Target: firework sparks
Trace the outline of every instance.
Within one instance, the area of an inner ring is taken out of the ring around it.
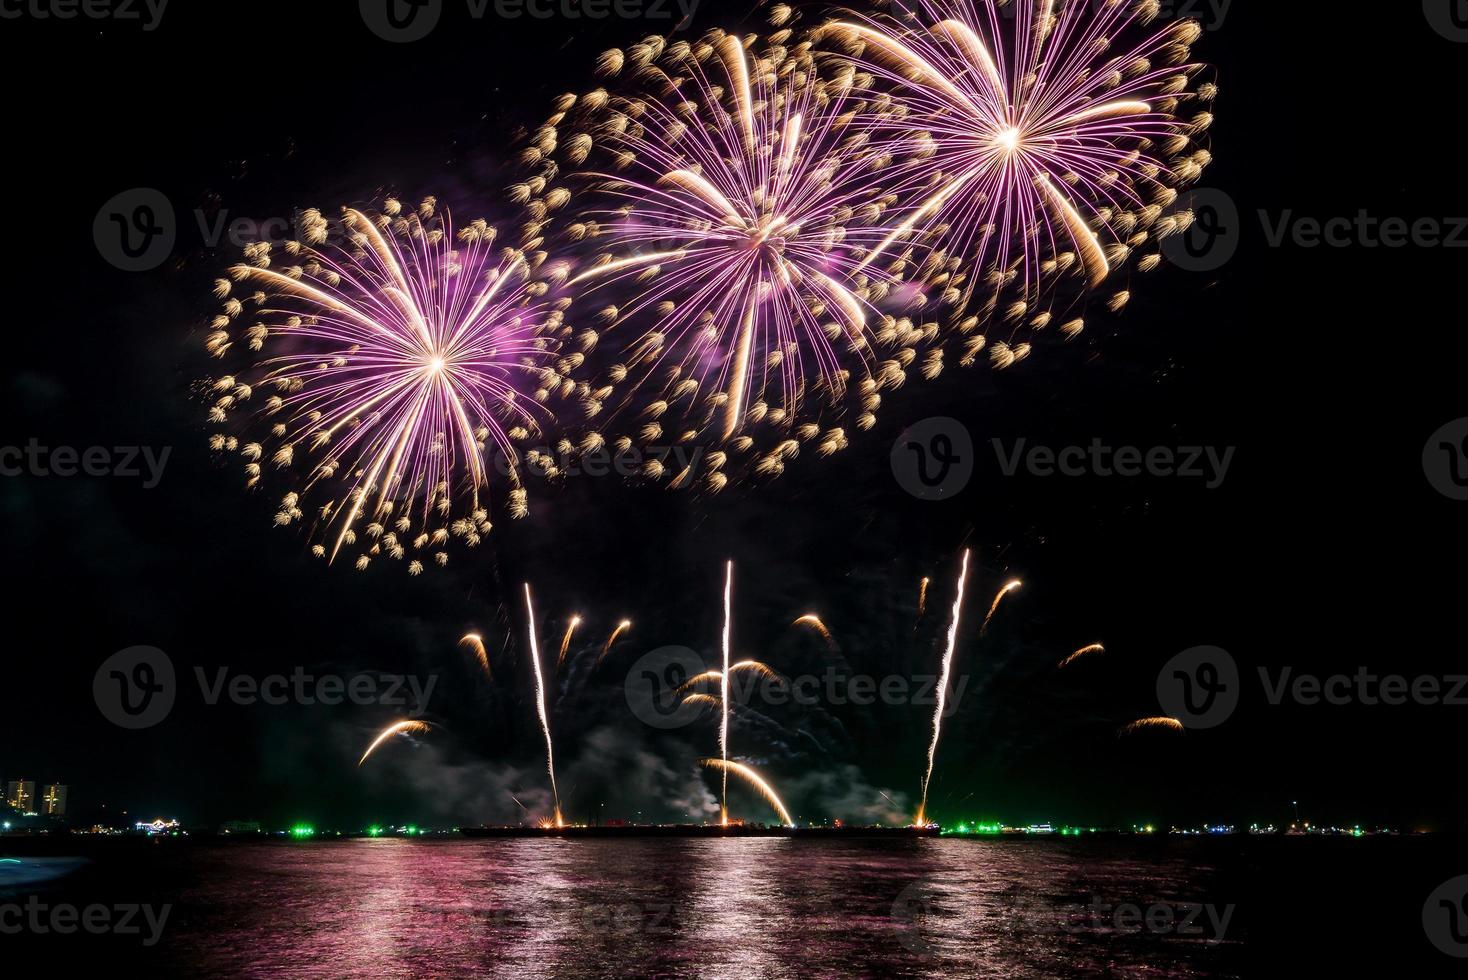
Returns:
[[[376,749],[392,736],[398,734],[423,734],[430,730],[428,723],[416,720],[405,720],[394,723],[383,730],[370,744],[359,760],[359,768],[371,756]]]
[[[843,407],[852,391],[861,404],[860,427],[870,427],[876,403],[875,346],[896,343],[897,330],[873,330],[878,304],[892,294],[899,280],[887,268],[860,268],[867,251],[887,236],[887,196],[879,178],[884,160],[849,130],[856,106],[847,89],[820,79],[806,45],[747,50],[737,37],[718,34],[703,59],[676,45],[641,75],[659,93],[596,99],[585,141],[566,140],[579,156],[589,140],[606,155],[607,167],[581,175],[610,206],[591,210],[575,223],[576,236],[604,250],[569,282],[608,299],[601,313],[618,362],[608,373],[613,385],[629,384],[631,392],[607,414],[608,421],[627,410],[638,426],[617,441],[652,443],[669,433],[725,444],[702,468],[711,489],[725,485],[724,467],[766,435],[778,445],[745,458],[758,475],[776,476],[807,440],[824,456],[846,447],[846,429],[816,421],[826,404]],[[901,357],[880,364],[882,383],[895,386],[909,359]],[[667,470],[675,485],[684,485],[686,471]],[[599,412],[603,398],[593,397],[587,403]]]
[[[735,662],[729,668],[730,676],[745,672],[751,672],[768,679],[778,679],[779,675],[773,668],[761,662],[750,660]],[[700,684],[715,681],[722,682],[724,674],[718,670],[709,670],[690,678],[676,689],[674,693],[680,693]]]
[[[1062,669],[1074,661],[1082,657],[1092,654],[1099,654],[1105,652],[1103,644],[1098,643],[1092,643],[1078,649],[1066,657],[1059,663],[1058,668]]]
[[[557,672],[563,667],[573,634],[580,624],[581,620],[580,615],[575,615],[569,622],[563,636],[557,656]]]
[[[960,573],[957,583],[956,592],[937,691],[937,700],[933,722],[933,731],[927,757],[927,765],[921,786],[921,800],[915,821],[918,826],[926,823],[926,802],[941,732],[941,726],[951,672],[965,590],[970,551],[964,550]]]
[[[1008,582],[997,592],[980,629],[980,636],[984,633],[1004,597],[1022,587],[1022,582],[1016,579]]]
[[[723,759],[702,759],[699,763],[706,767],[721,770],[727,787],[727,775],[732,772],[743,779],[763,797],[777,813],[783,825],[793,827],[794,821],[773,788],[749,766]],[[727,826],[727,813],[724,814],[723,824]]]
[[[917,618],[921,619],[925,613],[928,588],[930,581],[929,577],[924,576],[920,582],[917,613]]]
[[[1156,3],[1055,3],[1051,0],[1015,0],[1009,5],[981,0],[901,0],[898,17],[834,21],[816,32],[855,51],[855,66],[908,109],[903,115],[871,116],[879,141],[900,158],[891,188],[907,203],[908,218],[866,259],[870,263],[913,234],[931,230],[939,269],[950,255],[974,270],[962,290],[948,282],[961,309],[981,284],[992,290],[987,309],[993,309],[1001,289],[1013,283],[1017,291],[1016,317],[1028,315],[1046,280],[1077,272],[1085,289],[1097,289],[1132,252],[1186,226],[1192,213],[1165,214],[1181,187],[1196,180],[1212,157],[1193,142],[1212,119],[1204,112],[1184,120],[1182,110],[1213,98],[1213,85],[1192,86],[1202,66],[1189,63],[1190,47],[1202,32],[1195,21],[1179,21],[1151,33],[1141,27],[1157,13]],[[1050,321],[1042,308],[1031,323],[1038,329]],[[1138,262],[1141,269],[1155,266],[1154,253]]]
[[[225,301],[205,344],[220,359],[236,349],[271,353],[240,373],[211,380],[211,447],[243,456],[249,486],[262,482],[266,469],[304,468],[297,487],[284,495],[274,522],[282,527],[305,521],[312,527],[313,554],[334,560],[345,547],[357,549],[355,565],[364,571],[378,555],[407,561],[410,574],[420,574],[427,560],[445,565],[452,537],[473,547],[491,527],[485,493],[491,483],[485,453],[500,452],[510,464],[510,513],[520,517],[525,504],[511,441],[535,429],[547,412],[527,395],[544,384],[547,332],[559,316],[555,304],[542,301],[545,285],[529,279],[536,260],[513,248],[496,256],[493,229],[478,220],[455,232],[447,216],[436,216],[431,200],[407,216],[390,200],[381,214],[345,210],[346,243],[327,243],[328,223],[314,210],[303,219],[306,242],[289,242],[275,255],[266,243],[246,247],[246,257],[217,288]],[[261,434],[240,436],[223,429],[234,414],[246,415]],[[308,498],[317,501],[308,519]]]
[[[547,756],[547,768],[554,799],[554,825],[559,828],[563,824],[555,773],[553,747],[537,638],[537,629],[530,587],[527,582],[524,586],[528,620],[528,636],[535,681],[537,715],[542,727],[546,744]]]
[[[1150,730],[1167,730],[1182,734],[1185,730],[1183,724],[1176,718],[1164,716],[1141,718],[1124,726],[1119,730],[1118,735],[1122,736]]]
[[[493,677],[489,657],[482,636],[476,633],[468,633],[460,641],[460,645],[473,651],[477,661],[488,677]]]
[[[593,667],[594,670],[607,655],[618,638],[632,626],[631,621],[625,619],[620,621],[607,638],[603,646]]]
[[[807,626],[816,631],[826,642],[831,649],[835,649],[834,639],[830,631],[818,615],[812,613],[803,615],[793,622],[792,626]]]

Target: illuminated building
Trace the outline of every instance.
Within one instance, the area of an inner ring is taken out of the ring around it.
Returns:
[[[40,812],[46,816],[53,817],[63,817],[66,812],[68,788],[65,784],[51,784],[43,787]]]
[[[6,784],[6,801],[9,806],[20,814],[29,814],[34,812],[35,794],[36,785],[34,781],[21,779],[10,781]]]

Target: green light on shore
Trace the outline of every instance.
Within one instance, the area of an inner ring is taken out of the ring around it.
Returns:
[[[374,826],[368,828],[367,833],[370,837],[377,837],[381,835],[383,831],[382,827],[374,825]]]
[[[315,835],[314,828],[308,825],[300,824],[292,827],[290,831],[291,836],[298,839],[309,838]]]

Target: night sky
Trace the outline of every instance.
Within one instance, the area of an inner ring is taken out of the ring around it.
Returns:
[[[972,586],[955,671],[969,686],[943,737],[931,815],[1099,824],[1287,821],[1292,799],[1315,822],[1461,828],[1468,797],[1454,765],[1468,706],[1270,706],[1255,669],[1448,675],[1466,671],[1459,628],[1466,505],[1439,495],[1423,475],[1422,446],[1438,426],[1463,415],[1462,254],[1446,248],[1274,248],[1258,215],[1448,217],[1467,213],[1453,128],[1468,48],[1433,34],[1416,3],[1361,15],[1338,5],[1240,3],[1194,50],[1217,67],[1221,93],[1204,187],[1225,190],[1243,214],[1236,257],[1214,272],[1164,269],[1137,282],[1130,308],[1004,372],[951,370],[885,398],[878,425],[829,461],[807,452],[776,483],[699,498],[598,479],[530,483],[531,517],[516,523],[500,512],[485,545],[415,579],[385,564],[365,574],[313,560],[299,531],[271,526],[273,493],[252,493],[209,451],[195,382],[215,370],[202,351],[211,282],[237,251],[203,242],[193,214],[264,217],[399,194],[408,202],[432,193],[460,214],[490,213],[505,186],[496,163],[560,92],[591,88],[594,56],[666,25],[467,18],[457,3],[427,41],[393,46],[370,34],[353,3],[172,2],[157,30],[81,20],[0,22],[6,100],[4,349],[0,357],[0,445],[145,446],[172,451],[156,489],[125,478],[0,477],[7,657],[0,776],[69,783],[73,810],[175,815],[194,825],[238,818],[348,826],[391,820],[452,824],[519,820],[511,792],[528,804],[544,799],[543,746],[534,722],[519,583],[535,585],[544,646],[553,649],[573,612],[585,619],[552,716],[567,815],[680,819],[702,799],[694,759],[717,751],[715,723],[659,733],[627,713],[622,679],[643,652],[673,644],[717,658],[723,561],[737,562],[735,648],[790,674],[824,669],[823,644],[789,622],[819,610],[854,673],[935,674],[960,551],[973,548]],[[930,711],[905,705],[775,712],[734,727],[734,753],[754,760],[804,818],[849,817],[887,794],[915,804]],[[436,676],[428,737],[391,746],[360,771],[356,756],[395,712],[381,707],[207,706],[193,675],[222,667],[250,675],[371,671]],[[1228,480],[1003,477],[988,446],[1020,438],[1039,445],[1234,446]],[[1245,675],[1243,703],[1227,724],[1208,731],[1117,739],[1118,726],[1157,713],[1156,674],[1173,654],[1204,643],[1228,649]],[[166,722],[140,733],[114,728],[93,703],[92,676],[110,654],[137,644],[166,650],[181,677],[179,702]],[[956,500],[921,502],[894,481],[888,454],[905,425],[936,415],[962,420],[980,451],[976,476]],[[134,186],[160,189],[181,219],[172,259],[153,272],[122,273],[97,254],[91,223],[105,200]],[[693,28],[761,29],[746,4],[707,0]],[[487,683],[456,642],[470,628],[484,633],[497,674]],[[981,640],[976,625],[995,589],[1012,576],[1026,581]],[[607,631],[626,615],[636,626],[593,677],[586,674]],[[1056,673],[1061,656],[1099,638],[1109,654]],[[932,576],[927,615],[915,629],[917,582]]]

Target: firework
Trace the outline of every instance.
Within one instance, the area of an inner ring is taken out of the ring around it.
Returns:
[[[423,734],[430,730],[428,723],[415,720],[405,720],[394,723],[383,730],[370,744],[359,760],[359,767],[366,761],[381,744],[395,734]]]
[[[1100,653],[1104,653],[1104,646],[1099,643],[1093,643],[1078,649],[1065,658],[1059,663],[1058,668],[1063,669],[1072,662],[1080,658],[1091,654]]]
[[[1118,732],[1119,736],[1131,734],[1143,731],[1160,729],[1176,732],[1180,734],[1185,731],[1183,724],[1176,718],[1161,716],[1138,719],[1124,726]]]
[[[524,437],[550,414],[531,393],[546,396],[548,330],[559,320],[558,303],[545,301],[546,284],[530,278],[540,258],[512,248],[496,254],[494,229],[478,220],[456,231],[430,200],[409,214],[389,200],[381,213],[347,209],[341,222],[346,238],[327,242],[329,226],[317,211],[305,212],[304,240],[274,251],[265,243],[246,247],[246,262],[232,267],[215,288],[224,305],[207,338],[208,352],[221,359],[248,349],[251,365],[208,382],[213,448],[243,456],[248,486],[256,486],[273,470],[296,473],[295,486],[281,498],[276,525],[307,524],[316,555],[335,561],[344,548],[356,549],[355,566],[364,570],[379,556],[408,561],[409,573],[420,574],[427,560],[445,565],[451,538],[473,547],[491,529],[486,492],[492,483],[487,454],[497,453],[508,461],[509,513],[521,517],[526,502],[517,478],[512,440]],[[244,418],[246,434],[235,434],[234,416]]]
[[[561,142],[579,160],[594,145],[607,165],[581,175],[604,206],[590,209],[571,226],[573,237],[601,250],[569,283],[595,297],[604,329],[591,340],[616,359],[596,393],[624,389],[611,403],[594,394],[587,412],[630,427],[624,435],[597,436],[592,447],[708,442],[720,445],[703,460],[702,486],[716,490],[726,484],[726,469],[743,464],[761,476],[776,476],[806,442],[826,456],[846,447],[846,427],[836,423],[850,401],[859,407],[858,428],[873,425],[878,387],[899,384],[908,359],[900,355],[879,362],[877,346],[894,346],[900,338],[876,307],[896,290],[897,276],[885,268],[862,268],[865,253],[889,235],[887,194],[879,177],[886,159],[849,128],[855,105],[847,90],[820,79],[806,45],[746,50],[739,38],[716,32],[695,48],[672,45],[654,65],[639,52],[641,89],[625,96],[567,97],[570,104],[594,109],[576,120],[584,130]],[[657,465],[646,472],[679,487],[698,483],[689,469]]]
[[[766,664],[751,660],[735,662],[729,668],[730,676],[743,672],[751,672],[768,679],[779,679],[779,674]],[[717,670],[709,670],[690,678],[676,689],[674,693],[679,693],[703,683],[723,680],[724,672]]]
[[[489,657],[482,636],[475,633],[468,633],[460,641],[460,645],[473,651],[477,661],[487,676],[492,677],[492,672]]]
[[[554,825],[558,827],[562,826],[562,817],[556,780],[552,739],[547,709],[543,675],[541,668],[536,623],[530,587],[527,582],[524,587],[527,610],[529,646],[534,674],[537,714],[545,737],[547,757],[547,768],[554,799]]]
[[[1042,295],[1064,278],[1083,292],[1101,287],[1135,253],[1139,271],[1155,267],[1159,256],[1147,246],[1188,226],[1193,214],[1173,208],[1180,188],[1196,180],[1212,158],[1194,139],[1211,124],[1211,114],[1195,110],[1217,93],[1213,84],[1194,85],[1203,67],[1189,62],[1191,45],[1202,32],[1194,20],[1176,22],[1154,32],[1143,26],[1157,14],[1156,2],[1055,0],[898,0],[898,17],[835,20],[817,31],[817,37],[838,41],[875,88],[899,102],[907,112],[869,117],[877,141],[900,158],[890,182],[906,208],[904,222],[865,259],[874,263],[917,234],[930,249],[925,265],[936,274],[958,312],[965,315],[976,292],[987,291],[979,311],[1043,329],[1053,317]],[[990,354],[997,365],[1014,361],[1028,348],[994,344]],[[963,350],[968,361],[984,346],[983,337],[970,337]],[[1072,336],[1084,323],[1073,319],[1062,328]],[[969,332],[981,321],[971,316],[961,326]],[[1118,308],[1125,303],[1125,289],[1111,301]],[[1000,310],[1000,295],[1008,288],[1011,298]]]
[[[964,596],[970,551],[964,550],[961,566],[942,665],[940,678],[937,687],[937,700],[933,722],[933,731],[927,755],[927,765],[921,786],[921,800],[915,821],[918,826],[924,824],[927,797],[941,732],[941,724],[946,702],[946,698]]]
[[[925,613],[928,587],[930,582],[929,577],[924,576],[920,582],[917,613],[917,618],[921,619]]]
[[[752,769],[746,765],[722,759],[704,759],[699,762],[705,767],[719,769],[723,775],[727,787],[727,776],[731,772],[742,778],[762,796],[777,813],[783,825],[793,827],[794,823],[788,811],[772,787]],[[727,824],[727,812],[722,823]]]
[[[792,625],[797,626],[808,626],[817,632],[826,642],[831,649],[835,650],[835,644],[832,634],[818,615],[812,613],[803,615],[795,620]]]
[[[605,658],[620,635],[632,627],[631,621],[625,619],[620,621],[607,638],[602,648],[594,665],[593,670]]]
[[[980,636],[984,633],[1004,597],[1010,593],[1022,587],[1022,582],[1016,579],[1008,582],[1000,588],[991,604],[980,629]]]
[[[721,758],[723,762],[721,806],[721,823],[727,826],[727,754],[728,723],[729,715],[729,686],[731,671],[732,594],[734,565],[731,559],[726,564],[726,580],[724,592],[724,622],[721,639],[723,669],[720,673],[720,707],[721,713],[719,739]]]
[[[575,631],[580,624],[581,620],[579,615],[575,615],[569,622],[563,636],[558,653],[557,660],[557,669],[558,671],[563,667],[572,637]]]

